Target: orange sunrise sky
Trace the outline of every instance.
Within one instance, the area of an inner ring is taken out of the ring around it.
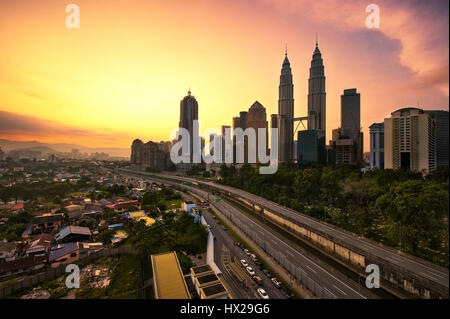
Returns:
[[[340,97],[344,89],[356,88],[361,95],[361,123],[365,136],[365,151],[369,150],[369,125],[382,120],[398,108],[418,105],[422,108],[448,110],[449,88],[448,78],[449,60],[449,1],[418,1],[248,0],[244,1],[222,0],[95,1],[91,0],[49,1],[4,0],[0,2],[0,138],[23,141],[34,140],[50,143],[74,143],[90,147],[129,147],[134,138],[154,141],[169,140],[171,131],[178,126],[180,102],[190,87],[199,104],[199,113],[202,129],[232,124],[232,117],[249,108],[256,99],[266,108],[268,117],[278,111],[278,85],[286,42],[294,80],[295,116],[306,116],[309,69],[317,32],[325,67],[327,102],[327,142],[331,137],[331,130],[338,127],[340,122]],[[67,29],[65,23],[66,17],[65,6],[72,2],[80,7],[80,29]],[[380,29],[368,29],[365,24],[367,14],[364,9],[372,2],[380,6]]]

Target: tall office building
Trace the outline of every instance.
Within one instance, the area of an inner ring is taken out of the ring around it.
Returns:
[[[435,143],[436,139],[435,134],[436,131],[435,122],[429,114],[418,108],[411,107],[407,108],[403,108],[391,113],[391,118],[384,118],[385,156],[385,169],[407,169],[430,172],[436,168],[436,147]]]
[[[357,163],[360,164],[363,162],[363,139],[360,122],[361,107],[360,106],[360,95],[355,88],[351,89],[346,89],[341,97],[341,134],[346,137],[352,139],[354,142],[354,150],[355,152],[354,157]]]
[[[384,123],[374,123],[369,127],[370,131],[370,167],[376,167],[384,170]]]
[[[188,95],[183,98],[180,103],[180,116],[179,127],[184,128],[188,130],[190,135],[190,163],[193,163],[193,144],[194,138],[198,138],[198,136],[194,136],[194,130],[193,121],[198,119],[198,103],[194,96],[191,95],[191,91],[189,89]],[[183,166],[187,166],[183,168],[186,168],[192,165],[180,165]]]
[[[243,111],[239,113],[239,117],[233,117],[233,133],[236,128],[241,128],[244,132],[246,128],[246,123],[247,113],[249,112]],[[236,151],[238,147],[242,147],[244,146],[239,144],[242,142],[237,140],[235,135],[233,134],[233,163],[237,164]]]
[[[265,151],[261,151],[266,155],[268,154],[268,123],[267,119],[266,110],[263,105],[262,105],[256,100],[249,109],[246,120],[246,128],[253,128],[256,134],[256,138],[254,148],[256,152],[256,162],[258,162],[259,151],[258,140],[264,138],[260,134],[259,130],[260,128],[264,129],[263,133],[265,136],[266,145],[265,146]],[[248,151],[251,147],[252,148],[247,139],[245,147],[245,153],[246,163],[249,162]]]
[[[278,129],[278,152],[279,162],[290,162],[293,158],[293,135],[294,133],[293,128],[294,106],[292,73],[289,60],[286,52],[281,71],[279,89],[279,93],[277,125]]]
[[[360,95],[355,88],[351,89],[345,89],[343,94],[341,96],[341,127],[345,135],[352,135],[355,131],[358,132],[360,131]]]
[[[230,129],[230,134],[232,134],[231,127],[226,125],[222,125],[221,129],[222,145],[222,162],[224,163],[226,160],[227,156],[228,156],[232,155],[229,153],[233,151],[231,150],[229,150],[225,147],[227,142],[229,143],[231,141],[227,141],[226,136],[226,130],[229,129]],[[231,135],[230,138],[231,139]]]
[[[436,128],[436,167],[445,166],[449,166],[449,111],[439,110],[432,110],[428,111],[423,111],[428,114],[435,120]]]
[[[308,130],[312,129],[321,130],[326,130],[326,104],[325,81],[324,68],[323,61],[320,50],[319,51],[317,40],[311,63],[310,72],[310,76],[308,84],[309,88],[308,93]]]
[[[258,161],[258,148],[259,128],[263,128],[265,131],[266,145],[265,149],[266,149],[265,153],[268,154],[268,122],[266,118],[266,109],[256,100],[249,109],[248,112],[242,111],[239,117],[233,117],[233,130],[240,128],[244,131],[248,128],[253,128],[255,132],[255,144],[251,145],[256,152],[256,161]],[[236,164],[242,164],[237,162],[236,153],[236,149],[243,147],[244,153],[244,163],[249,163],[248,151],[249,149],[249,141],[247,136],[244,136],[243,146],[236,138],[233,134],[233,162]]]
[[[306,165],[312,163],[317,163],[322,165],[326,165],[326,158],[325,135],[325,130],[305,130],[298,132],[297,147],[297,160],[299,165]]]

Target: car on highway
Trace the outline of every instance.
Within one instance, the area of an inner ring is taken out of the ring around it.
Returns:
[[[246,269],[249,275],[253,277],[254,275],[255,277],[255,273],[252,267],[248,266],[247,268],[246,266]]]
[[[259,295],[262,299],[269,299],[269,297],[266,291],[262,288],[258,288],[257,291]]]
[[[265,275],[269,278],[271,278],[272,277],[270,271],[268,269],[264,268],[262,270]]]
[[[271,278],[272,283],[278,288],[281,288],[282,284],[277,278],[273,277],[274,278]]]
[[[252,255],[251,254],[251,253],[248,249],[244,249],[244,253],[248,256]]]
[[[257,285],[262,286],[263,286],[263,281],[261,277],[257,275],[256,274],[253,278],[253,279],[256,283]]]
[[[243,259],[240,261],[243,267],[248,267],[248,262],[244,259]]]
[[[258,261],[258,260],[255,254],[250,254],[250,256],[255,263]]]

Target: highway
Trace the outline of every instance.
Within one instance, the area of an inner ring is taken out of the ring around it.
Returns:
[[[208,224],[211,226],[211,232],[215,235],[216,239],[214,243],[214,247],[215,261],[219,268],[221,269],[222,273],[227,273],[226,272],[220,262],[222,253],[227,250],[229,250],[231,254],[232,259],[235,255],[238,260],[245,259],[254,270],[257,275],[263,280],[263,287],[266,291],[271,299],[285,299],[287,296],[282,293],[281,290],[277,289],[268,277],[263,274],[258,268],[256,264],[238,247],[234,245],[234,240],[229,233],[225,231],[209,213],[205,210],[203,210],[203,215]],[[241,286],[239,289],[244,290],[245,288]],[[233,281],[231,278],[229,281]]]
[[[343,281],[298,251],[283,240],[279,238],[251,219],[243,212],[226,201],[215,202],[216,196],[209,195],[210,202],[221,212],[227,212],[231,217],[232,222],[237,225],[245,225],[252,230],[254,237],[264,240],[266,246],[275,251],[282,252],[286,259],[297,268],[301,269],[304,272],[313,280],[322,287],[327,289],[332,298],[347,299],[366,299],[364,292],[360,292],[353,288],[347,283]],[[177,186],[196,194],[203,198],[208,198],[208,192],[186,185],[178,183],[155,177],[146,176],[141,174],[133,173],[128,173],[130,175],[148,179],[160,183]]]
[[[387,247],[379,246],[356,235],[341,230],[319,221],[276,203],[256,195],[231,187],[211,182],[205,182],[188,178],[183,178],[178,176],[158,174],[151,174],[159,177],[177,179],[183,181],[187,180],[201,184],[207,185],[245,199],[266,209],[281,216],[285,216],[314,230],[314,229],[327,234],[340,241],[358,249],[363,252],[367,252],[385,261],[390,264],[394,264],[406,270],[443,286],[449,289],[449,276],[448,269],[426,262],[422,262],[415,258],[398,254],[394,249]]]

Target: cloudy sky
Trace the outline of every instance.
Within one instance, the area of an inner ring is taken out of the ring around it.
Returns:
[[[418,105],[425,109],[448,109],[449,87],[448,79],[449,59],[449,1],[385,0],[381,1],[309,0],[252,0],[242,1],[224,0],[120,1],[51,0],[34,1],[0,1],[0,138],[75,143],[93,147],[128,147],[134,138],[145,140],[168,140],[179,119],[179,103],[190,87],[199,104],[199,115],[203,129],[231,125],[232,117],[247,109],[257,100],[266,107],[268,116],[277,112],[279,78],[286,42],[294,80],[295,116],[306,116],[308,74],[317,32],[325,66],[327,101],[327,140],[331,139],[331,130],[340,124],[340,96],[345,88],[356,88],[361,94],[361,122],[365,135],[365,150],[369,149],[368,126],[375,122],[380,122],[398,108]],[[80,29],[67,29],[65,23],[67,15],[65,8],[68,3],[76,3],[80,9]],[[380,7],[380,29],[366,28],[366,5],[374,3]]]

